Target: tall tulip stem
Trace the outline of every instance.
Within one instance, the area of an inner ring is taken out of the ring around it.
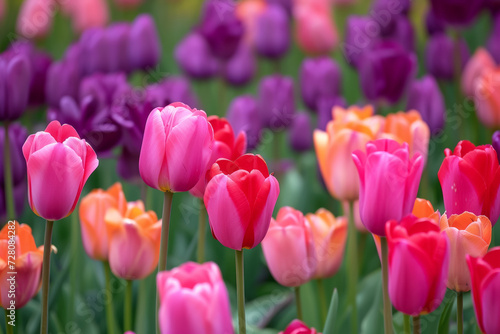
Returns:
[[[411,327],[410,320],[410,316],[406,314],[403,314],[404,326],[404,334],[411,334]]]
[[[351,309],[351,333],[357,333],[357,307],[356,300],[358,276],[358,256],[357,233],[354,220],[354,202],[349,202],[347,216],[348,214],[348,218],[347,263],[348,287],[348,298]]]
[[[41,325],[40,334],[48,334],[48,306],[50,271],[50,265],[51,245],[52,233],[54,221],[47,220],[46,223],[45,235],[43,256],[42,279],[42,308]]]
[[[317,281],[318,293],[320,305],[321,315],[321,319],[322,323],[325,323],[328,311],[327,308],[326,294],[324,286],[324,282],[322,278],[318,278]]]
[[[11,160],[10,147],[9,126],[9,122],[5,122],[4,149],[4,181],[5,195],[7,214],[7,219],[15,219],[15,210],[13,188],[13,182]]]
[[[463,334],[463,292],[457,292],[457,334]]]
[[[126,283],[125,299],[124,306],[124,330],[127,331],[131,331],[132,329],[132,305],[133,285],[133,281],[131,280],[127,280]]]
[[[6,333],[9,334],[14,334],[13,326],[9,325],[9,319],[8,315],[10,311],[6,309],[3,310],[5,310],[6,328]],[[3,332],[0,328],[0,333],[4,334],[3,333]]]
[[[107,333],[115,334],[115,324],[113,300],[113,295],[111,287],[111,276],[112,276],[110,267],[108,262],[103,261],[103,266],[105,277],[105,283],[108,299],[106,303],[106,313]]]
[[[245,306],[245,302],[244,279],[244,267],[243,250],[235,250],[236,268],[236,273],[237,295],[238,318],[239,330],[239,334],[246,334]]]
[[[414,316],[413,319],[413,334],[419,334],[421,333],[420,322],[420,316]]]
[[[301,302],[300,291],[300,286],[296,286],[295,288],[294,286],[295,299],[297,315],[297,319],[302,321],[303,319]]]
[[[200,264],[204,262],[205,245],[205,241],[206,219],[206,210],[204,204],[203,199],[200,199],[199,221],[198,230],[198,241],[197,256],[197,260]]]
[[[385,334],[392,334],[392,307],[388,292],[388,248],[387,241],[386,237],[380,237],[381,241],[382,261],[383,286],[384,315],[384,320]]]

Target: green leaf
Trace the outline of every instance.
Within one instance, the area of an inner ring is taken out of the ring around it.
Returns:
[[[334,291],[331,300],[326,321],[324,327],[323,334],[327,334],[334,333],[334,327],[337,313],[338,305],[338,296],[337,289],[334,289]]]
[[[456,299],[450,298],[447,303],[442,313],[439,321],[438,330],[438,334],[445,334],[449,333],[449,321],[454,303]]]

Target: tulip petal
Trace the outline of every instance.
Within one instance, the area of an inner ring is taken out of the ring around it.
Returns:
[[[180,289],[166,295],[159,310],[159,318],[161,333],[189,333],[212,334],[207,324],[206,316],[207,308],[206,301],[191,290],[185,289]]]
[[[169,185],[164,178],[162,178],[160,174],[165,158],[165,152],[166,138],[165,129],[159,109],[155,109],[151,113],[148,118],[146,123],[145,132],[141,148],[139,160],[139,168],[141,177],[148,186],[163,191],[169,190]]]
[[[483,328],[485,333],[500,333],[500,317],[498,316],[500,313],[500,300],[498,297],[500,294],[500,271],[497,270],[486,277],[482,284],[480,288],[482,290],[479,292],[482,296],[482,308],[484,311],[482,315],[482,320]]]

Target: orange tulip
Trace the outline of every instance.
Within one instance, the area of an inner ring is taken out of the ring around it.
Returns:
[[[347,236],[347,219],[343,217],[335,218],[332,213],[325,209],[320,209],[314,214],[310,213],[305,217],[311,227],[314,246],[316,254],[317,266],[314,274],[314,278],[326,278],[335,274],[338,270],[342,262]]]
[[[429,218],[434,221],[438,224],[439,224],[440,218],[440,214],[438,210],[435,211],[430,201],[424,199],[418,198],[415,201],[413,209],[412,214],[419,218]]]
[[[162,221],[158,219],[154,211],[145,212],[144,205],[142,201],[128,203],[127,211],[123,214],[118,210],[114,208],[108,209],[106,214],[105,219],[109,240],[109,262],[111,270],[116,276],[129,280],[133,280],[145,278],[154,270],[158,263],[160,248],[160,241]]]
[[[14,223],[8,222],[0,232],[0,304],[6,311],[21,308],[32,298],[36,295],[41,285],[41,276],[43,256],[43,246],[37,248],[30,227],[25,224]],[[16,271],[15,275],[9,274]],[[14,288],[11,287],[15,284]]]
[[[476,107],[476,112],[479,119],[484,126],[491,128],[495,128],[500,127],[500,68],[495,69],[484,70],[481,75],[475,81],[475,89],[474,100]]]
[[[377,138],[383,129],[384,119],[382,116],[373,116],[373,108],[369,106],[361,108],[354,106],[346,110],[336,107],[333,110],[333,120],[328,123],[326,132],[319,130],[315,130],[314,135],[314,142],[317,156],[321,172],[329,191],[333,197],[343,201],[352,201],[358,199],[359,195],[359,177],[352,158],[353,151],[358,150],[365,151],[366,143]]]
[[[448,218],[445,213],[441,218],[440,223],[440,231],[445,231],[450,241],[450,265],[447,283],[447,287],[453,290],[465,292],[471,290],[471,280],[466,261],[467,254],[473,257],[481,257],[485,255],[487,251],[491,241],[492,226],[490,220],[485,216],[477,216],[469,212],[465,212],[459,215],[452,215]]]
[[[96,260],[108,261],[108,235],[104,219],[108,209],[113,208],[118,210],[123,216],[127,209],[127,203],[120,183],[116,183],[107,190],[99,189],[94,190],[82,199],[79,210],[81,226],[82,239],[85,251],[92,258]]]

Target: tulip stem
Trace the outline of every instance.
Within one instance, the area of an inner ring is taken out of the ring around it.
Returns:
[[[348,294],[348,298],[351,309],[351,333],[357,333],[357,307],[356,300],[358,276],[358,256],[357,233],[354,220],[354,202],[350,201],[349,204],[349,209],[347,213],[348,217],[347,263]]]
[[[411,334],[410,316],[406,314],[403,314],[404,326],[404,334]]]
[[[131,331],[132,329],[132,305],[133,285],[133,281],[131,280],[127,280],[126,283],[125,299],[124,308],[124,330],[127,331]]]
[[[392,306],[389,298],[388,289],[388,248],[387,241],[386,237],[380,237],[381,242],[382,262],[383,287],[384,314],[384,322],[385,334],[392,334]]]
[[[244,276],[243,250],[235,250],[236,268],[236,272],[237,294],[238,320],[239,326],[239,334],[246,334],[245,306]]]
[[[42,279],[42,306],[41,327],[40,334],[48,334],[48,303],[49,291],[50,269],[51,242],[52,237],[52,233],[54,221],[47,220],[46,223],[45,235],[43,256]]]
[[[70,280],[71,284],[70,301],[70,309],[71,319],[73,318],[75,310],[75,296],[78,289],[78,273],[80,269],[80,265],[78,260],[79,256],[79,243],[81,239],[79,237],[79,230],[78,213],[76,209],[71,215],[71,257]]]
[[[9,325],[9,320],[8,315],[10,311],[6,309],[3,310],[5,310],[6,328],[6,333],[9,334],[14,334],[13,326]],[[3,333],[3,330],[2,332],[0,328],[0,333],[4,334]]]
[[[421,333],[420,322],[420,316],[414,316],[413,319],[413,334],[419,334]]]
[[[325,323],[327,315],[327,306],[326,295],[324,285],[324,280],[320,277],[317,281],[318,292],[320,305],[321,315],[321,320],[323,324]]]
[[[296,286],[295,288],[294,286],[295,298],[297,315],[297,319],[302,321],[303,319],[301,303],[300,290],[300,286]]]
[[[457,292],[457,334],[463,334],[463,292]]]
[[[199,223],[198,230],[199,228],[197,255],[197,260],[200,264],[204,262],[205,245],[205,241],[206,219],[206,210],[204,204],[203,199],[200,199],[199,221]]]
[[[167,190],[164,194],[164,200],[162,221],[161,238],[159,261],[158,268],[158,272],[166,271],[168,246],[169,230],[171,210],[172,205],[173,193]],[[160,307],[158,290],[157,288],[156,297],[156,303],[157,307],[156,311],[156,315],[157,333],[159,333],[159,321],[158,317],[159,307]]]
[[[110,267],[108,262],[102,261],[103,265],[105,277],[106,294],[108,297],[106,304],[106,315],[107,329],[107,333],[115,334],[115,329],[114,325],[115,325],[113,301],[113,293],[111,287],[111,272]]]
[[[5,195],[7,214],[7,220],[15,219],[15,211],[13,191],[13,182],[11,160],[10,147],[9,126],[9,122],[7,121],[5,122],[4,147],[4,179]]]

